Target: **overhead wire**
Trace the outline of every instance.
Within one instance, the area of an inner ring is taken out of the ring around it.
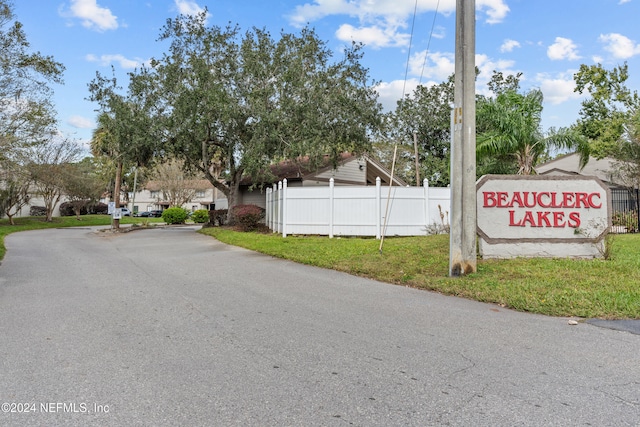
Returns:
[[[415,0],[412,22],[406,66],[402,92],[399,108],[402,108],[405,100],[406,84],[407,86],[409,66],[411,58],[411,52],[413,44],[413,38],[417,13],[418,0]],[[388,222],[389,199],[393,182],[393,171],[395,166],[397,147],[397,141],[394,145],[394,154],[392,162],[392,173],[389,181],[389,195],[387,199],[387,205],[385,215],[385,219],[381,236],[381,240],[379,248],[379,253],[382,254],[383,244]],[[427,48],[425,52],[425,57],[422,68],[419,82],[419,86],[421,84],[432,37],[434,31],[437,13],[439,8],[440,0],[437,1],[437,2],[433,20],[428,40]]]
[[[430,45],[432,38],[434,32],[436,19],[438,12],[439,8],[440,0],[438,0],[436,6],[433,19],[431,28],[427,44],[427,48],[425,52],[425,55],[419,81],[419,86],[422,82],[422,80],[424,73],[428,56],[430,49]]]

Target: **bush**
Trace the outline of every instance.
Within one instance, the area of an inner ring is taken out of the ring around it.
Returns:
[[[614,226],[622,228],[622,232],[631,233],[638,232],[638,211],[629,211],[627,212],[614,212],[612,216],[612,222]]]
[[[191,216],[191,219],[196,223],[201,224],[207,222],[209,219],[209,215],[207,210],[203,209],[199,209],[199,210],[194,211]]]
[[[29,215],[38,217],[41,216],[45,216],[46,214],[46,208],[43,206],[31,206]]]
[[[217,210],[211,210],[207,213],[209,213],[209,224],[213,226],[223,226],[226,221],[227,216],[228,214],[228,210],[226,209],[221,209]]]
[[[87,215],[87,206],[89,203],[89,201],[73,201],[71,202],[63,202],[59,208],[60,216],[76,216],[74,208],[77,206],[80,206],[80,215]]]
[[[257,205],[238,205],[233,208],[232,215],[237,226],[243,231],[252,231],[257,229],[263,222],[265,210]]]
[[[165,223],[170,224],[184,224],[188,216],[188,211],[180,207],[170,207],[172,208],[165,209],[162,214],[162,217]]]
[[[88,207],[88,213],[93,214],[108,214],[108,205],[104,203],[98,202]]]
[[[75,201],[70,201],[64,202],[60,205],[59,210],[61,216],[75,216],[74,206],[80,206],[80,215],[95,214],[108,214],[108,205],[104,203],[98,202],[94,202],[90,200],[84,200],[82,201],[79,200]]]

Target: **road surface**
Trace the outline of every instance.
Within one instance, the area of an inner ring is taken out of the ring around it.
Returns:
[[[188,227],[138,231],[114,236],[86,228],[34,231],[12,234],[6,240],[8,252],[0,268],[0,403],[0,426],[234,426],[588,426],[640,426],[640,335],[598,327],[582,322],[572,327],[566,319],[518,313],[495,306],[364,279],[332,271],[309,267],[226,246]]]

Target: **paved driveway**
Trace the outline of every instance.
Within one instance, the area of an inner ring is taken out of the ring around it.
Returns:
[[[571,327],[565,319],[517,313],[499,307],[386,284],[292,263],[227,246],[187,228],[147,230],[110,237],[90,229],[64,229],[16,233],[6,239],[8,253],[0,268],[0,400],[3,404],[0,425],[19,426],[67,425],[124,426],[235,425],[270,426],[434,426],[438,425],[525,426],[636,426],[640,424],[640,336],[582,323]]]

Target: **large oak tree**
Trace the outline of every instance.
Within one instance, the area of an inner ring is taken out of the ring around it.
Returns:
[[[242,34],[238,27],[206,26],[206,12],[196,16],[181,16],[166,22],[159,39],[170,43],[168,52],[161,58],[153,60],[150,68],[142,71],[143,76],[154,83],[146,87],[164,108],[156,121],[162,123],[164,147],[191,168],[200,172],[227,197],[230,209],[237,203],[240,183],[243,177],[250,176],[258,182],[272,162],[308,156],[313,166],[329,159],[336,163],[343,151],[363,152],[370,146],[369,134],[379,126],[380,106],[367,70],[361,66],[362,46],[355,44],[344,49],[339,59],[334,61],[332,52],[313,30],[305,28],[298,34],[281,33],[276,40],[267,30],[254,28]]]

